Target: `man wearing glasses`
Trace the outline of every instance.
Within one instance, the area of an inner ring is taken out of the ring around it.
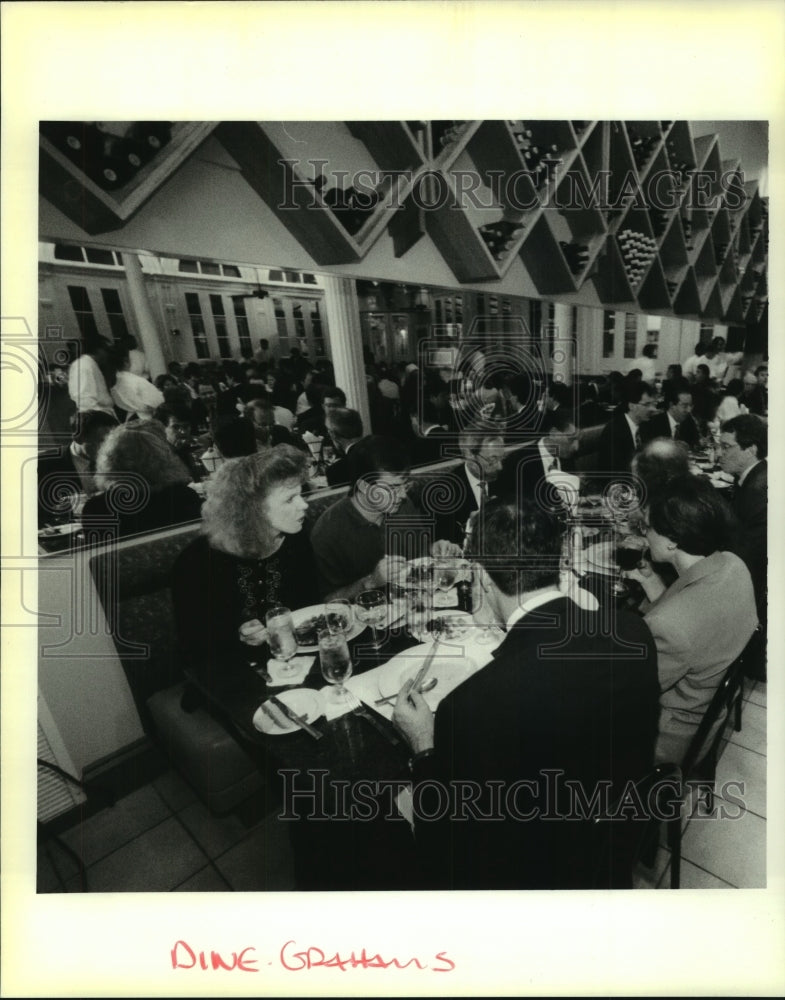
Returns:
[[[369,435],[357,442],[349,454],[350,493],[324,511],[315,523],[311,536],[322,592],[335,597],[353,598],[360,592],[385,586],[394,575],[395,567],[406,559],[428,554],[425,540],[429,535],[429,524],[408,496],[409,478],[409,458],[397,439],[379,435]],[[431,555],[460,554],[457,547],[438,541],[432,547]],[[412,544],[420,551],[407,551]]]

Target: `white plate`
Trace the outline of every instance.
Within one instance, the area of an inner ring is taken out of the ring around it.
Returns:
[[[732,483],[718,478],[710,478],[711,485],[716,488],[721,489],[726,489],[732,486]]]
[[[324,703],[322,695],[319,691],[306,688],[298,688],[283,691],[276,696],[297,714],[304,717],[307,722],[312,723],[324,714]],[[259,731],[269,735],[286,735],[301,730],[298,725],[285,717],[281,711],[269,701],[264,703],[270,708],[276,720],[280,720],[280,725],[266,714],[260,705],[253,717],[253,725]]]
[[[325,604],[320,604],[292,611],[292,619],[295,630],[309,619],[325,613]],[[347,636],[347,641],[352,640],[364,630],[365,625],[353,618],[352,624]],[[298,645],[298,651],[307,652],[318,652],[318,643],[310,645]]]
[[[436,677],[437,683],[431,690],[423,693],[426,702],[433,712],[442,699],[476,671],[478,666],[476,661],[462,653],[460,647],[446,645],[439,650],[431,663],[428,673],[423,683],[427,686],[428,681]],[[432,643],[425,643],[408,649],[391,658],[381,670],[378,681],[381,697],[388,697],[397,694],[406,680],[414,678],[432,647]]]
[[[71,534],[81,530],[82,526],[81,522],[72,522],[67,524],[52,526],[42,529],[38,533],[39,537],[54,537]]]

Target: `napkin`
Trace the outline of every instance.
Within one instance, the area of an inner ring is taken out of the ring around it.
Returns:
[[[278,687],[302,684],[309,672],[315,659],[315,655],[300,655],[292,658],[287,665],[282,661],[272,658],[267,663],[266,668],[271,680],[267,682],[268,687]],[[297,670],[282,674],[282,669],[293,666],[297,667]]]

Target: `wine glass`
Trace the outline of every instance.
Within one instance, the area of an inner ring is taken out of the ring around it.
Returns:
[[[449,592],[457,581],[459,574],[459,563],[455,560],[443,559],[435,561],[433,578],[437,589],[445,593]]]
[[[420,589],[411,591],[407,595],[406,629],[410,636],[421,643],[428,641],[431,636],[428,625],[432,620],[433,613],[430,592]]]
[[[338,686],[331,689],[325,696],[327,700],[335,704],[345,703],[349,694],[343,683],[352,673],[352,663],[344,633],[335,633],[326,628],[318,632],[317,637],[319,649],[321,670],[325,679],[329,684]]]
[[[335,599],[325,603],[325,617],[328,630],[334,634],[338,633],[347,635],[351,628],[353,620],[353,614],[350,601],[346,599]]]
[[[273,657],[278,660],[283,662],[284,666],[278,671],[282,675],[287,676],[297,673],[297,667],[289,663],[297,651],[298,645],[294,630],[290,608],[279,606],[269,610],[265,617],[265,622],[268,632],[268,644]]]
[[[371,627],[372,631],[372,646],[374,650],[378,651],[382,645],[377,636],[377,628],[383,624],[387,616],[387,599],[385,593],[378,589],[362,591],[355,599],[355,613],[358,621]]]

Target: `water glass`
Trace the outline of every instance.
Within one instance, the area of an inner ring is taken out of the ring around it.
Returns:
[[[285,607],[279,606],[268,611],[265,617],[265,624],[268,631],[268,643],[272,656],[279,661],[283,661],[284,665],[279,672],[283,675],[290,675],[297,672],[297,667],[289,663],[297,651],[298,645],[293,626],[291,611]]]
[[[325,697],[333,703],[344,703],[348,697],[348,692],[342,683],[352,674],[352,662],[344,633],[334,633],[327,629],[318,631],[318,641],[321,671],[325,680],[331,685],[335,685]]]
[[[328,630],[336,635],[338,633],[347,635],[351,629],[353,621],[353,613],[350,601],[346,599],[336,599],[325,603],[325,617]]]
[[[388,611],[386,594],[381,589],[374,589],[359,593],[355,600],[355,613],[358,621],[371,627],[372,631],[372,646],[374,650],[378,651],[382,645],[377,636],[377,628],[385,623]]]

